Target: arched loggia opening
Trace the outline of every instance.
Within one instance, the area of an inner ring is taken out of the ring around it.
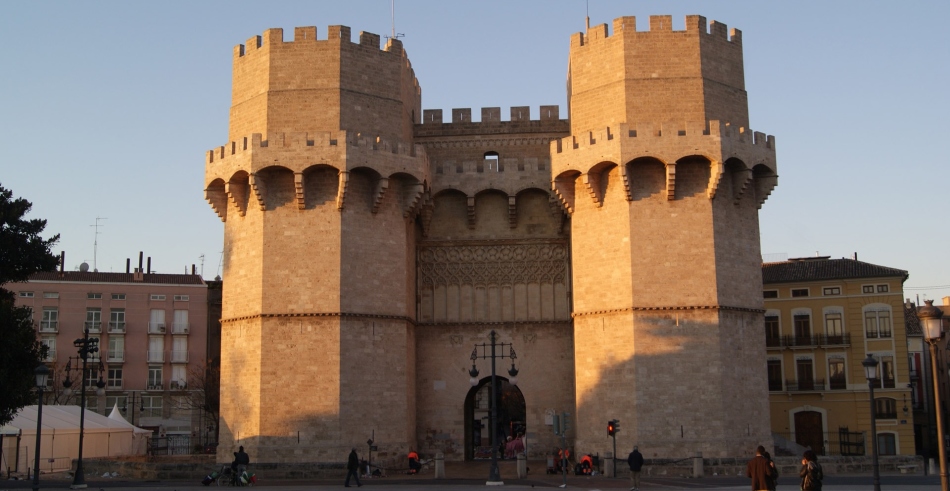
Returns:
[[[491,375],[481,379],[477,385],[471,388],[466,396],[464,404],[465,422],[465,460],[491,459]],[[496,443],[500,446],[499,459],[504,457],[504,444],[508,436],[516,437],[519,433],[526,433],[526,408],[524,396],[518,387],[510,383],[508,378],[496,375],[498,395],[497,415],[498,419]]]

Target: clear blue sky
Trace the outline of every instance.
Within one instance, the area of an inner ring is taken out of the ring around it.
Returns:
[[[593,25],[631,14],[645,30],[649,15],[668,14],[680,30],[687,14],[699,14],[742,30],[752,129],[777,136],[779,185],[759,213],[764,255],[845,257],[857,252],[860,260],[910,271],[905,295],[939,299],[950,294],[946,175],[949,154],[942,144],[950,135],[950,44],[945,23],[950,16],[950,2],[801,1],[791,2],[628,1],[584,0],[490,1],[396,0],[395,23],[423,89],[423,108],[471,108],[516,106],[558,104],[566,114],[565,74],[570,34],[583,30],[587,8]],[[125,260],[144,250],[158,273],[181,273],[204,254],[204,277],[218,274],[224,227],[202,197],[204,152],[227,142],[232,47],[272,27],[283,27],[288,40],[295,26],[316,25],[321,38],[332,23],[381,35],[391,31],[390,1],[11,2],[5,5],[0,25],[5,41],[0,60],[0,184],[34,203],[32,217],[48,218],[47,232],[62,234],[55,251],[66,250],[68,269],[84,260],[93,263],[96,217],[102,217],[96,261],[100,271],[124,271]]]

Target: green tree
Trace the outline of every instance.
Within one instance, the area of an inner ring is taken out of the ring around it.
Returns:
[[[0,346],[4,347],[5,354],[0,357],[0,378],[3,382],[3,394],[0,398],[0,425],[9,422],[20,408],[36,402],[33,390],[35,385],[34,370],[46,357],[46,348],[39,343],[31,318],[32,314],[29,308],[15,306],[13,292],[6,289],[8,283],[26,281],[35,272],[55,270],[59,260],[49,249],[59,240],[59,234],[45,240],[40,236],[46,225],[46,219],[23,219],[33,205],[22,197],[14,199],[11,191],[0,186]]]

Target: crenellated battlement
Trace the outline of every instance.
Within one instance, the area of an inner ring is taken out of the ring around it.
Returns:
[[[325,37],[320,37],[316,26],[296,27],[292,40],[284,40],[284,29],[272,28],[234,47],[232,65],[232,91],[229,139],[235,140],[243,135],[273,132],[343,130],[380,134],[385,138],[411,139],[412,126],[421,115],[421,87],[400,39],[390,39],[380,46],[381,37],[377,34],[362,31],[353,43],[350,27],[337,25],[327,28]],[[374,107],[374,113],[341,111],[340,107]],[[283,111],[267,111],[268,105],[285,107]]]
[[[552,143],[551,153],[565,153],[575,150],[581,150],[601,144],[609,144],[615,140],[627,139],[643,145],[657,144],[662,145],[676,144],[682,145],[692,140],[703,139],[713,142],[726,140],[738,144],[761,148],[775,153],[775,137],[719,121],[707,122],[678,122],[621,124],[566,137]]]
[[[285,42],[282,28],[272,28],[265,30],[263,34],[251,37],[243,44],[235,45],[234,50],[235,63],[239,58],[247,56],[254,56],[259,53],[277,47],[297,47],[302,46],[313,48],[334,45],[340,45],[344,43],[369,47],[405,58],[407,59],[401,40],[393,38],[388,38],[386,44],[380,49],[380,35],[367,32],[360,32],[357,44],[352,42],[350,27],[339,25],[328,26],[326,38],[319,39],[316,26],[295,27],[293,40]]]
[[[510,117],[509,122],[542,121],[559,121],[559,105],[546,105],[539,108],[539,119],[531,119],[531,106],[511,106],[510,111]],[[427,109],[423,111],[422,125],[468,123],[472,123],[472,108],[453,108],[451,113],[452,121],[444,121],[442,109]],[[481,123],[496,123],[501,122],[501,107],[482,107],[481,112]]]
[[[393,141],[346,131],[310,133],[302,132],[268,134],[266,138],[261,133],[255,133],[238,141],[234,141],[206,152],[206,163],[211,164],[235,155],[239,156],[244,153],[267,148],[271,149],[280,148],[300,149],[311,148],[317,151],[340,148],[344,146],[360,148],[382,153],[410,156],[416,156],[416,146],[400,141]]]
[[[615,35],[634,35],[639,36],[666,35],[674,33],[701,34],[709,39],[719,40],[741,46],[742,39],[740,30],[734,28],[729,30],[727,25],[716,21],[707,22],[705,16],[695,15],[686,16],[685,29],[681,31],[673,30],[672,23],[672,16],[666,15],[657,15],[649,17],[649,29],[645,31],[637,31],[636,17],[632,16],[621,17],[614,19],[612,27]],[[605,40],[611,37],[607,23],[589,27],[586,33],[579,32],[571,35],[571,48],[591,45],[600,40]]]

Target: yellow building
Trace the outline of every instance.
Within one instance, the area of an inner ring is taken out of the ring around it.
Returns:
[[[880,455],[914,455],[915,449],[907,338],[903,304],[903,282],[909,277],[906,271],[862,262],[855,259],[830,259],[826,257],[813,257],[764,264],[762,268],[771,424],[776,440],[776,454],[799,454],[808,446],[821,455],[870,455],[871,414],[869,388],[862,361],[871,353],[879,362],[879,376],[874,392],[878,450]]]

